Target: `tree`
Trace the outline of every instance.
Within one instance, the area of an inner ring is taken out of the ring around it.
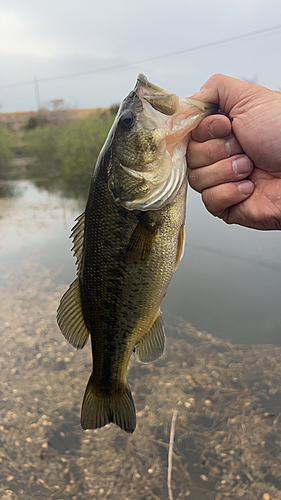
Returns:
[[[54,99],[56,100],[52,100],[48,103],[53,107],[53,110],[57,110],[58,108],[63,106],[64,102],[64,99]]]

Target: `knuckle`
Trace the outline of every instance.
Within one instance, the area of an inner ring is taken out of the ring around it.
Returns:
[[[202,147],[201,144],[193,140],[189,143],[187,151],[187,164],[190,169],[195,168],[199,166],[198,163],[198,158],[200,158],[200,148]]]
[[[231,206],[234,205],[240,201],[241,197],[239,194],[237,184],[235,183],[227,183],[225,184],[221,184],[212,188],[207,189],[203,191],[202,195],[202,199],[205,205],[209,212],[218,217],[220,217],[223,212]]]
[[[225,149],[223,141],[219,139],[212,139],[214,140],[207,141],[205,144],[205,150],[206,162],[208,162],[208,164],[215,162],[225,157],[225,153],[224,151]]]
[[[210,124],[213,119],[213,117],[211,116],[207,116],[202,120],[192,132],[192,137],[196,140],[203,142],[211,138],[212,137],[210,133]]]
[[[215,211],[216,201],[215,191],[213,188],[209,188],[202,191],[202,200],[204,204],[210,213],[211,212],[214,216],[215,214],[214,209]]]
[[[198,171],[198,169],[194,169],[189,172],[188,179],[190,185],[195,191],[200,192],[201,192],[200,184],[200,174]]]

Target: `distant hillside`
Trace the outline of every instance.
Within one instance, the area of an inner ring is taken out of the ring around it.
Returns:
[[[50,122],[55,121],[69,121],[78,119],[93,115],[99,112],[105,112],[110,108],[91,108],[89,109],[59,109],[53,110],[43,109],[39,111],[14,112],[8,113],[0,113],[0,123],[4,123],[10,125],[14,130],[18,130],[22,128],[28,121],[32,117],[41,117],[45,119]]]

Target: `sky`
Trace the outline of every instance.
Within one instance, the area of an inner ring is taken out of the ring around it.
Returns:
[[[281,35],[281,2],[277,0],[238,0],[234,2],[217,0],[199,0],[195,1],[185,0],[104,0],[47,0],[0,0],[0,104],[2,112],[36,110],[38,106],[49,107],[52,100],[63,99],[65,107],[88,108],[109,106],[120,102],[134,86],[138,73],[142,72],[154,83],[171,92],[187,96],[198,90],[213,73],[222,73],[249,80],[276,90],[281,90],[281,70],[280,57]],[[212,45],[218,42],[266,29],[270,31]],[[34,78],[38,81],[40,104],[36,96]],[[280,29],[269,30],[280,24]],[[208,47],[195,48],[204,45]]]

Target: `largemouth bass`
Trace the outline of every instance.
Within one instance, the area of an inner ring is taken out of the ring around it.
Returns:
[[[134,431],[136,424],[135,408],[131,392],[126,381],[126,373],[129,360],[133,352],[141,362],[148,363],[157,359],[163,354],[166,344],[163,321],[160,312],[160,304],[167,291],[171,279],[183,254],[187,183],[185,155],[190,133],[205,116],[217,111],[217,106],[179,97],[151,84],[144,75],[139,75],[135,87],[123,101],[97,161],[93,175],[86,210],[77,220],[72,232],[74,254],[77,259],[78,276],[61,299],[57,315],[58,324],[64,336],[74,347],[81,349],[91,335],[93,368],[86,390],[82,406],[81,424],[84,429],[101,427],[111,422],[130,433]]]

